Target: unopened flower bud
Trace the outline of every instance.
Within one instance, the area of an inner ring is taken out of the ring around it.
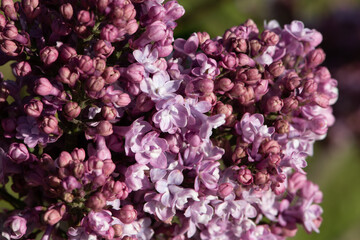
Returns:
[[[273,96],[269,98],[266,103],[266,111],[269,112],[279,112],[282,108],[284,105],[284,103],[282,99],[281,99],[277,96]]]
[[[112,226],[114,230],[114,237],[117,238],[121,237],[123,233],[123,228],[121,224],[116,224]]]
[[[306,96],[311,95],[313,93],[315,93],[318,87],[318,84],[313,80],[315,79],[309,79],[305,82],[302,94]]]
[[[246,53],[248,48],[248,44],[246,40],[242,38],[239,38],[235,39],[232,43],[232,48],[237,52],[242,53]]]
[[[223,46],[217,41],[216,41],[209,39],[202,44],[201,43],[201,48],[205,53],[205,54],[213,56],[217,56],[221,54],[223,50]]]
[[[48,116],[46,116],[44,117],[42,123],[41,121],[41,126],[40,126],[43,131],[48,134],[54,133],[58,131],[58,121],[56,117],[52,115]]]
[[[225,198],[226,197],[233,192],[233,188],[234,189],[232,184],[230,183],[221,183],[223,184],[219,185],[218,190],[218,194],[221,198]]]
[[[103,78],[101,76],[97,77],[95,76],[91,76],[91,77],[87,79],[86,84],[87,89],[90,91],[97,92],[101,91],[104,87],[105,86],[105,82]]]
[[[79,24],[88,26],[91,25],[92,25],[93,17],[94,17],[93,14],[88,11],[84,10],[82,10],[78,12],[77,19]]]
[[[81,109],[77,102],[69,102],[67,103],[66,103],[63,109],[64,113],[65,116],[69,119],[73,119],[79,116],[81,111]]]
[[[60,155],[57,160],[57,164],[62,168],[68,166],[73,160],[71,155],[69,155],[71,154],[65,151],[62,151],[60,154]]]
[[[19,77],[23,77],[28,75],[32,71],[31,67],[29,63],[25,61],[20,61],[22,62],[17,63],[13,69],[14,76],[15,75]]]
[[[71,153],[71,155],[74,161],[81,161],[85,160],[86,154],[85,155],[85,150],[81,148],[79,149],[80,148],[75,148]]]
[[[255,95],[254,91],[252,87],[248,86],[248,87],[243,88],[243,90],[239,97],[238,96],[239,103],[245,106],[247,106],[253,103],[255,99]]]
[[[280,110],[284,113],[289,113],[294,110],[298,108],[298,101],[293,97],[290,97],[283,99],[283,104],[284,104],[282,109]]]
[[[209,93],[213,92],[214,88],[214,83],[211,79],[207,79],[206,78],[199,80],[197,84],[197,88],[198,86],[199,91],[205,94],[209,94]]]
[[[238,172],[237,177],[238,182],[244,185],[249,185],[253,183],[253,178],[252,174],[250,170],[245,167],[247,166],[242,166]]]
[[[285,79],[285,86],[290,92],[299,86],[300,86],[301,82],[301,78],[294,72],[290,72],[286,74]]]
[[[280,163],[281,162],[281,158],[279,154],[270,154],[267,159],[269,166],[273,167],[277,167]]]
[[[272,191],[276,194],[274,195],[280,195],[284,193],[286,189],[286,187],[284,183],[280,182],[275,182],[277,183],[273,183],[271,186]]]
[[[54,47],[47,46],[40,50],[40,58],[43,63],[48,66],[55,62],[57,59],[59,54],[55,47]]]
[[[228,78],[223,78],[219,79],[216,83],[216,89],[217,89],[222,92],[227,92],[231,90],[234,86],[234,83]]]
[[[90,197],[89,198],[86,205],[90,208],[96,211],[99,210],[103,209],[106,205],[106,199],[103,195],[103,194],[98,192],[96,193]]]
[[[260,171],[255,174],[255,179],[254,181],[256,185],[262,185],[268,182],[269,178],[269,174],[265,171],[267,170],[262,170],[264,171]]]
[[[62,15],[66,20],[70,20],[72,18],[73,14],[73,8],[71,4],[72,3],[65,3],[60,6],[60,12]]]
[[[65,66],[63,67],[61,67],[58,72],[59,75],[56,78],[59,82],[67,84],[71,87],[74,87],[76,83],[79,78],[79,76],[77,73],[73,72],[68,68],[70,67]]]
[[[73,174],[76,178],[81,179],[85,172],[85,168],[83,163],[79,162],[78,162],[76,163],[75,163],[72,170],[73,170]]]
[[[141,94],[137,96],[136,101],[136,107],[139,111],[143,112],[147,112],[151,110],[154,106],[155,105],[154,103],[148,95],[144,93],[141,93]]]
[[[44,216],[43,219],[45,223],[52,226],[59,222],[62,218],[63,217],[57,209],[51,209],[47,211]]]
[[[76,50],[68,45],[65,44],[61,46],[60,51],[60,58],[63,62],[67,62],[72,58],[76,56],[77,56],[77,54]]]
[[[261,39],[267,44],[265,45],[271,46],[275,46],[279,41],[279,36],[275,33],[268,30],[264,30],[261,35]]]
[[[113,173],[116,167],[116,166],[112,160],[110,159],[106,159],[102,162],[104,162],[104,164],[102,168],[103,174],[107,176],[108,176],[112,173]]]
[[[10,40],[5,40],[1,43],[0,47],[1,51],[5,54],[9,56],[17,56],[22,52],[15,42]]]
[[[118,215],[119,220],[125,224],[129,224],[133,222],[137,217],[137,212],[132,205],[126,205],[120,209]]]
[[[105,68],[104,73],[103,71],[102,76],[107,84],[111,84],[117,81],[120,77],[120,72],[114,68],[110,66],[110,67]]]
[[[307,66],[310,67],[315,67],[321,64],[325,59],[325,55],[324,51],[320,48],[319,48],[311,51],[307,56]]]
[[[242,161],[240,160],[246,156],[246,150],[245,152],[244,148],[240,147],[236,147],[232,155],[232,161],[236,164],[238,164]]]
[[[129,80],[130,81],[134,83],[139,83],[143,80],[145,75],[145,71],[144,66],[138,63],[134,63],[134,64],[129,65],[126,71],[126,75]]]
[[[78,60],[77,64],[78,70],[82,73],[89,75],[93,74],[95,72],[94,63],[92,59],[88,56],[86,55],[82,55]]]
[[[96,127],[97,134],[101,135],[102,136],[108,136],[112,134],[113,132],[112,124],[108,121],[100,121],[100,122]]]
[[[258,54],[262,46],[260,42],[258,40],[254,39],[250,41],[251,54],[254,56]]]
[[[80,189],[82,186],[80,182],[74,177],[70,175],[71,176],[64,177],[66,178],[62,181],[62,185],[63,189],[67,192],[71,192],[76,189]]]
[[[216,114],[223,114],[226,116],[224,117],[228,117],[232,114],[233,110],[233,107],[229,104],[223,104],[222,102],[218,102],[215,106],[214,111],[215,109]]]
[[[284,72],[285,68],[282,61],[281,60],[277,60],[279,61],[273,62],[273,63],[269,65],[269,71],[274,77],[278,77]]]
[[[25,113],[29,116],[35,117],[39,117],[41,115],[43,108],[43,104],[40,100],[34,99],[33,99],[27,104],[25,104],[24,109]]]
[[[8,152],[8,156],[16,163],[19,164],[29,159],[29,152],[27,148],[24,144],[20,143],[12,143],[9,148]]]
[[[276,132],[281,133],[279,134],[284,134],[289,132],[289,130],[290,126],[288,121],[281,119],[280,119],[275,122],[275,128]]]
[[[101,39],[111,42],[114,42],[117,38],[119,33],[118,29],[115,26],[111,24],[108,24],[104,26],[101,31],[100,36]]]
[[[279,143],[275,140],[264,140],[261,145],[260,150],[260,152],[267,155],[268,154],[279,154],[280,152],[280,147]]]

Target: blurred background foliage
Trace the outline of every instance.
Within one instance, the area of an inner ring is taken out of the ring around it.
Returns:
[[[188,38],[192,32],[206,31],[213,37],[223,34],[226,29],[242,23],[249,18],[253,19],[262,30],[264,20],[277,19],[281,25],[289,23],[294,19],[303,21],[308,28],[315,28],[323,34],[324,39],[321,45],[327,55],[325,65],[329,68],[333,77],[339,81],[340,98],[334,107],[334,113],[337,119],[336,123],[329,131],[327,139],[316,144],[314,156],[308,160],[308,177],[319,185],[324,194],[322,206],[324,210],[323,223],[320,229],[321,233],[309,235],[300,228],[295,240],[305,239],[330,240],[355,240],[360,239],[360,126],[360,0],[178,0],[185,8],[187,14],[178,22],[178,26],[175,32],[175,37]],[[0,71],[5,75],[5,79],[13,78],[10,68],[10,63],[0,67]],[[10,207],[0,203],[2,209]]]

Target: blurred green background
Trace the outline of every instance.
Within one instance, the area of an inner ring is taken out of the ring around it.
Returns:
[[[325,50],[327,57],[325,64],[330,70],[333,77],[339,81],[340,98],[334,107],[334,113],[337,119],[336,123],[329,131],[327,139],[315,145],[315,155],[309,160],[307,169],[309,178],[319,185],[324,194],[322,206],[324,210],[323,223],[320,229],[321,233],[308,235],[301,229],[294,239],[341,240],[355,240],[360,239],[360,121],[360,0],[178,0],[186,10],[186,14],[178,23],[178,27],[175,32],[175,37],[187,38],[192,32],[201,31],[206,31],[213,37],[220,35],[229,27],[243,23],[247,18],[252,18],[261,28],[265,20],[277,19],[281,25],[289,23],[294,19],[303,21],[308,28],[315,28],[323,33],[324,39],[321,47]],[[0,67],[6,78],[11,78],[9,64]]]

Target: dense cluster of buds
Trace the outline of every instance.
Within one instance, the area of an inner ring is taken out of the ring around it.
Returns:
[[[312,155],[314,141],[325,138],[328,127],[334,123],[331,106],[337,99],[337,83],[326,68],[320,65],[325,57],[323,50],[317,47],[323,38],[316,30],[306,29],[301,21],[295,21],[281,28],[275,20],[265,24],[265,30],[260,33],[254,22],[250,20],[225,32],[223,36],[212,38],[206,33],[194,33],[187,39],[174,39],[175,21],[185,13],[184,8],[175,1],[149,0],[84,0],[69,1],[39,0],[2,0],[0,19],[0,65],[10,61],[16,81],[0,78],[0,186],[9,185],[18,198],[1,188],[0,199],[9,201],[15,209],[0,213],[0,231],[5,239],[35,238],[40,233],[43,239],[111,239],[134,240],[157,239],[282,239],[295,235],[299,225],[303,225],[307,232],[320,231],[322,208],[318,205],[322,200],[322,194],[317,185],[306,179],[306,156]]]

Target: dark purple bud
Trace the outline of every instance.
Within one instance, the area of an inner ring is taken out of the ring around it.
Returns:
[[[152,41],[159,41],[166,38],[166,31],[167,27],[166,26],[163,22],[159,21],[156,21],[151,24],[152,25],[147,26],[145,33],[144,33],[147,38]]]
[[[87,202],[86,206],[96,211],[103,209],[106,205],[106,199],[102,193],[96,192],[98,193],[96,193],[90,197],[89,198]]]
[[[17,124],[16,123],[16,119],[12,118],[5,118],[1,120],[1,124],[4,131],[9,133],[13,132],[16,128]]]
[[[250,170],[246,168],[245,164],[244,166],[241,166],[239,172],[238,170],[237,178],[238,182],[244,185],[249,185],[253,183],[253,178],[252,174]]]
[[[237,74],[237,78],[245,83],[250,85],[255,84],[259,82],[262,76],[261,75],[258,70],[259,69],[253,68],[249,68],[245,73],[241,73],[241,71],[238,71]]]
[[[61,15],[67,20],[70,20],[72,18],[73,14],[73,8],[71,4],[69,3],[65,3],[60,6],[60,11]]]
[[[232,184],[230,183],[221,183],[223,184],[219,185],[218,189],[218,193],[219,197],[224,198],[226,197],[233,192],[234,189]]]
[[[40,50],[40,58],[43,63],[47,66],[52,64],[53,63],[57,60],[59,54],[55,47],[53,47],[47,46]]]
[[[29,152],[27,148],[24,144],[20,143],[12,143],[9,148],[8,152],[8,156],[9,156],[11,160],[18,164],[19,164],[29,159]]]
[[[261,35],[261,39],[267,44],[265,45],[271,46],[275,46],[279,41],[279,36],[275,33],[268,30],[264,30]]]
[[[321,64],[325,59],[325,55],[324,51],[320,48],[316,49],[315,49],[308,54],[307,57],[307,66],[311,68],[311,67],[315,67]]]
[[[284,72],[285,68],[283,65],[283,62],[280,60],[277,61],[272,63],[269,67],[269,71],[274,77],[278,77]]]
[[[129,224],[136,220],[137,216],[137,212],[132,205],[126,205],[120,209],[118,213],[118,216],[119,220],[125,224]]]
[[[129,80],[130,81],[134,83],[140,83],[144,78],[145,74],[145,70],[143,65],[138,63],[134,63],[127,67],[126,74],[126,75]]]
[[[51,115],[49,116],[45,116],[42,121],[40,126],[43,131],[48,134],[55,133],[58,131],[58,121],[56,117]]]
[[[261,145],[260,148],[260,152],[266,155],[271,154],[279,154],[281,149],[279,143],[275,140],[264,140]]]
[[[127,34],[132,35],[138,30],[139,26],[138,21],[137,23],[136,19],[133,19],[129,21],[129,23],[128,21],[126,26],[125,29]]]
[[[106,9],[109,3],[109,0],[96,0],[97,11],[98,10],[100,12],[104,12]]]
[[[130,96],[128,95],[130,94],[125,93],[121,93],[121,95],[120,93],[116,102],[115,101],[116,105],[118,105],[120,107],[124,107],[130,104],[131,100]]]
[[[120,72],[114,68],[110,66],[110,67],[105,68],[104,72],[103,72],[102,76],[107,84],[111,84],[117,81],[120,77]]]
[[[266,103],[266,111],[269,112],[279,112],[282,108],[284,105],[283,100],[281,99],[277,96],[273,96],[269,98]]]
[[[86,88],[90,91],[97,92],[101,91],[104,87],[105,86],[105,82],[103,78],[101,76],[97,77],[95,76],[91,76],[91,77],[87,79],[86,84]]]
[[[293,97],[290,97],[283,99],[283,104],[284,102],[283,108],[280,110],[284,113],[290,113],[292,111],[297,109],[298,107],[298,100],[297,100]]]
[[[97,134],[98,134],[102,136],[108,136],[112,134],[113,133],[113,129],[112,124],[108,121],[100,121],[98,125],[96,126],[96,130]]]
[[[41,115],[43,108],[43,104],[40,100],[34,99],[33,98],[30,102],[24,105],[24,109],[25,113],[29,116],[35,117],[39,117]]]
[[[48,79],[44,78],[41,78],[37,80],[35,84],[34,91],[37,94],[42,96],[51,95],[53,92],[54,88],[53,86]]]
[[[19,77],[23,77],[28,75],[32,71],[31,67],[29,63],[25,61],[20,61],[22,62],[17,63],[13,69],[13,72],[15,76]]]
[[[60,58],[63,62],[67,62],[72,58],[76,56],[77,56],[77,54],[76,50],[68,45],[65,44],[61,46],[60,51]]]

